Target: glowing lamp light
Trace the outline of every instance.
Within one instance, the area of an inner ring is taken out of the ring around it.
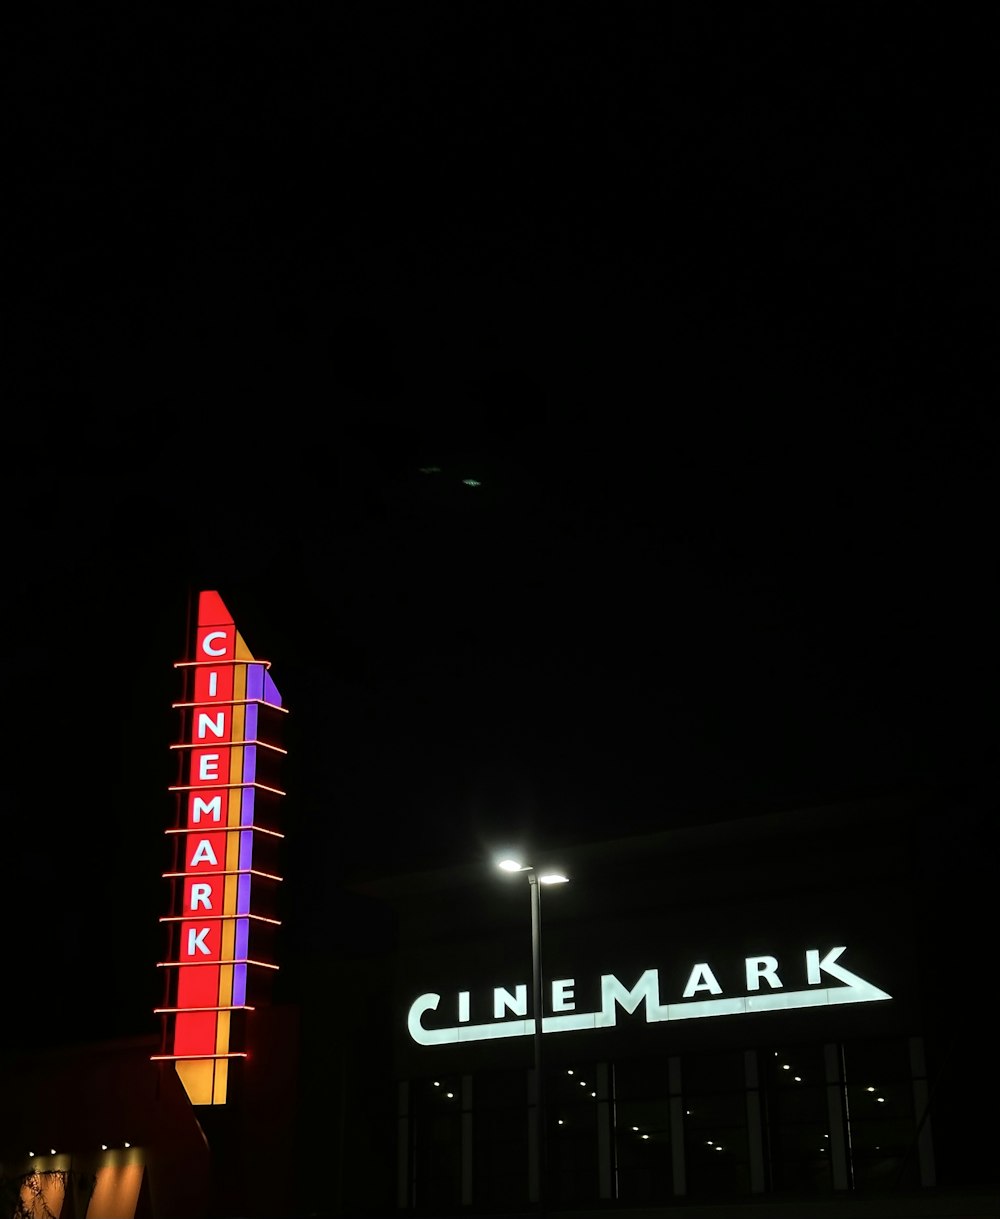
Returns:
[[[518,861],[511,859],[505,859],[496,864],[500,869],[509,872],[519,872],[527,869]]]
[[[539,876],[539,883],[544,884],[553,884],[568,883],[568,877],[559,873],[549,873]]]

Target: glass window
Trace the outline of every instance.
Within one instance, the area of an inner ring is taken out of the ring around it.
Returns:
[[[833,1189],[824,1051],[821,1045],[785,1047],[763,1051],[760,1056],[763,1112],[771,1190],[777,1192],[829,1192]]]
[[[459,1206],[461,1196],[461,1080],[459,1076],[439,1076],[411,1083],[411,1103],[413,1205],[419,1208]]]
[[[617,1167],[617,1199],[628,1203],[653,1203],[670,1201],[673,1192],[668,1073],[668,1060],[663,1059],[626,1060],[615,1064],[613,1073],[615,1162]]]
[[[750,1193],[750,1181],[744,1056],[742,1052],[722,1054],[684,1056],[681,1064],[685,1141],[685,1158],[688,1195],[704,1197]]]
[[[528,1137],[527,1076],[523,1069],[478,1073],[473,1080],[474,1123],[473,1128],[473,1196],[477,1205],[525,1208],[528,1201]]]
[[[907,1044],[902,1038],[844,1043],[844,1066],[854,1185],[859,1189],[885,1189],[918,1184],[918,1162],[913,1145],[916,1135],[912,1085]]]
[[[560,1068],[547,1074],[545,1093],[548,1175],[553,1202],[559,1205],[571,1205],[596,1202],[598,1195],[597,1074],[595,1065],[584,1065],[578,1068]]]

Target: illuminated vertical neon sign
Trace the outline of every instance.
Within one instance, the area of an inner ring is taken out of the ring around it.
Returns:
[[[169,914],[161,920],[169,929],[166,1006],[156,1010],[164,1019],[164,1052],[153,1057],[172,1061],[193,1104],[225,1104],[228,1097],[230,1061],[247,1057],[246,1021],[256,999],[267,994],[266,977],[278,967],[270,958],[270,938],[279,921],[275,916],[275,889],[281,878],[274,872],[273,857],[282,835],[268,825],[284,792],[272,783],[286,751],[278,744],[284,708],[266,662],[254,659],[217,591],[199,593],[192,660],[176,662],[185,675],[185,700],[172,705],[182,714],[182,735],[176,749],[180,759],[178,784],[170,788],[177,796],[177,824],[166,832],[174,843],[173,868],[164,874],[174,890]]]

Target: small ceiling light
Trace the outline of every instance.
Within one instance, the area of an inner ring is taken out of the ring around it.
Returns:
[[[567,1069],[567,1074],[569,1075],[573,1075],[574,1073],[573,1069]]]
[[[795,1082],[802,1082],[802,1078],[799,1076],[795,1076],[794,1079]]]
[[[563,1119],[558,1119],[558,1123],[559,1125],[563,1125],[564,1124]]]
[[[632,1127],[633,1131],[638,1132],[639,1129],[638,1126],[634,1126]]]
[[[722,1145],[717,1145],[715,1149],[720,1152],[724,1149],[723,1148]]]
[[[645,1133],[640,1136],[644,1140],[648,1140],[650,1136]]]
[[[125,1142],[124,1145],[125,1148],[130,1148],[131,1146],[130,1142]]]
[[[102,1143],[101,1145],[101,1149],[106,1151],[108,1149],[108,1145],[106,1143]]]
[[[707,1140],[707,1145],[712,1146],[714,1142],[713,1140]]]
[[[591,1093],[591,1097],[595,1097],[596,1099],[596,1091],[592,1091]]]
[[[877,1100],[878,1103],[884,1103],[885,1099],[884,1097],[878,1097]]]
[[[440,1082],[438,1081],[433,1081],[433,1086],[438,1087],[440,1087]]]
[[[788,1070],[790,1069],[790,1065],[788,1064],[782,1064],[782,1069],[784,1070]]]
[[[450,1091],[446,1093],[446,1097],[448,1098],[452,1098],[454,1097],[454,1093]]]
[[[29,1158],[34,1158],[35,1154],[33,1151],[29,1151]]]
[[[55,1147],[50,1149],[50,1154],[54,1155],[57,1154]]]
[[[869,1092],[875,1092],[876,1090],[874,1086],[869,1086],[866,1090]]]

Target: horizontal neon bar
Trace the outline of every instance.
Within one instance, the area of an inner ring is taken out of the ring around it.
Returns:
[[[285,791],[254,782],[244,783],[231,783],[213,782],[195,785],[187,785],[171,786],[166,790],[174,792],[243,789],[252,788],[281,796],[288,795]]]
[[[171,704],[171,709],[189,709],[201,707],[240,706],[256,705],[265,707],[288,714],[288,709],[280,705],[268,702],[262,699],[243,699],[239,700],[217,700],[186,702],[175,702]]]
[[[269,660],[256,659],[248,660],[244,658],[220,659],[215,660],[195,661],[178,661],[173,663],[173,667],[177,668],[188,667],[198,667],[230,665],[245,665],[256,664],[261,665],[268,669],[272,666]]]
[[[220,1005],[211,1007],[171,1007],[157,1008],[153,1009],[154,1014],[187,1013],[196,1012],[210,1012],[233,1011],[243,1010],[248,1011],[252,1011],[256,1010],[253,1006],[245,1005]]]
[[[230,965],[251,965],[276,970],[280,969],[279,965],[245,958],[227,959],[201,961],[190,960],[186,961],[170,961],[157,963],[157,967],[196,967]]]
[[[287,755],[288,750],[258,739],[226,740],[220,740],[212,738],[196,742],[188,742],[172,744],[168,747],[172,750],[193,749],[197,748],[230,746],[234,747],[247,746],[255,746],[282,754]]]
[[[167,834],[206,833],[225,833],[254,832],[282,839],[286,836],[277,831],[251,823],[245,825],[219,826],[211,825],[191,827],[168,828],[163,832]]]
[[[230,1052],[221,1054],[195,1054],[177,1055],[173,1054],[155,1055],[150,1056],[151,1061],[209,1060],[231,1059],[238,1058],[246,1058],[250,1056],[245,1052]]]
[[[234,921],[240,919],[250,919],[277,926],[282,925],[280,920],[275,919],[252,913],[215,914],[213,915],[190,914],[169,916],[161,916],[158,921],[162,923],[177,921]]]
[[[179,872],[169,872],[161,874],[163,878],[201,877],[210,876],[231,876],[246,875],[255,876],[279,882],[283,882],[283,877],[252,869],[229,870],[190,872],[185,871]]]

